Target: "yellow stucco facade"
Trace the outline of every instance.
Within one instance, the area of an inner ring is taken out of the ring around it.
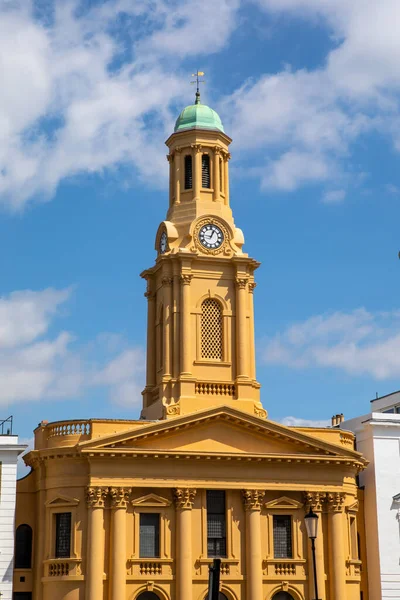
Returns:
[[[366,600],[361,490],[357,488],[356,475],[367,463],[354,448],[354,435],[335,429],[289,428],[269,420],[261,402],[255,367],[253,294],[255,288],[254,273],[259,264],[243,251],[244,237],[233,221],[229,195],[229,138],[221,129],[194,126],[178,130],[167,139],[170,181],[168,214],[156,233],[156,264],[141,274],[147,280],[147,370],[141,420],[102,420],[42,422],[35,431],[35,449],[25,457],[33,471],[18,483],[16,526],[27,525],[33,529],[32,559],[14,570],[14,591],[39,600],[205,600],[209,568],[214,556],[221,556],[221,600],[313,600],[314,594],[310,545],[303,518],[310,507],[319,515],[316,561],[320,600]],[[223,492],[223,512],[211,523],[210,518],[212,491]],[[213,547],[210,536],[223,539],[223,545]],[[151,530],[153,547],[144,545]],[[221,525],[218,533],[209,533],[215,523]]]

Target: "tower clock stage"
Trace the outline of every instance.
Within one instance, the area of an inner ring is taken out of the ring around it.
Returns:
[[[141,415],[139,420],[90,419],[40,423],[35,432],[35,448],[24,457],[32,472],[17,485],[16,526],[20,542],[14,575],[15,600],[20,597],[36,600],[204,600],[207,594],[209,566],[215,557],[221,558],[221,600],[309,600],[314,597],[312,552],[303,519],[311,507],[318,514],[319,524],[316,547],[316,572],[320,600],[368,600],[364,559],[363,491],[357,488],[357,474],[367,463],[354,448],[354,434],[339,429],[287,427],[269,420],[260,400],[260,385],[256,379],[253,294],[256,286],[254,276],[259,263],[245,253],[243,232],[235,225],[230,204],[229,179],[229,139],[216,112],[201,103],[198,92],[195,103],[182,111],[167,142],[170,179],[167,214],[155,234],[156,262],[140,275],[147,281],[147,368]]]

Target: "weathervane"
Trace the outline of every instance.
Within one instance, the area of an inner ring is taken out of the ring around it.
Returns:
[[[191,84],[196,84],[196,97],[195,104],[200,104],[200,95],[199,84],[201,83],[205,83],[205,81],[200,79],[199,78],[205,75],[205,73],[197,70],[195,74],[194,72],[191,76],[197,78],[193,81],[191,81]]]

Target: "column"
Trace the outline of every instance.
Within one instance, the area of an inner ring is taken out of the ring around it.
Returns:
[[[45,552],[46,511],[45,503],[46,501],[46,492],[44,487],[44,483],[46,478],[46,469],[44,460],[39,458],[36,468],[38,472],[37,477],[39,481],[39,489],[36,507],[36,534],[34,537],[34,547],[35,551],[33,555],[33,600],[42,600],[43,596],[43,586],[42,579],[44,574],[43,569],[43,561],[46,557]]]
[[[176,510],[176,524],[177,528],[176,537],[176,550],[177,554],[176,573],[176,583],[177,589],[176,600],[193,600],[192,589],[193,564],[192,557],[192,510],[194,498],[197,490],[188,488],[174,489],[174,495]]]
[[[103,580],[104,558],[104,548],[105,544],[104,537],[104,505],[107,494],[106,488],[96,487],[87,487],[87,494],[88,516],[88,528],[86,558],[86,600],[101,600],[103,597]]]
[[[169,153],[166,157],[168,161],[169,165],[169,206],[171,209],[172,203],[173,205],[174,189],[174,164],[173,155]]]
[[[237,377],[246,378],[248,377],[247,369],[248,359],[247,361],[248,336],[246,318],[246,314],[247,284],[248,278],[236,277],[236,318],[237,362],[238,367],[237,372]]]
[[[261,504],[265,492],[261,490],[243,490],[243,497],[246,515],[246,560],[247,600],[259,600],[264,598],[263,591],[262,557],[261,550],[261,520],[260,518]]]
[[[214,201],[219,201],[221,192],[220,187],[220,163],[221,149],[218,147],[214,147],[214,175],[213,179],[214,179],[212,183],[214,191],[213,198]]]
[[[155,328],[156,306],[156,298],[151,289],[151,280],[147,279],[147,289],[145,296],[147,297],[148,303],[147,342],[146,374],[146,387],[150,388],[154,386],[156,382],[155,375],[156,375],[155,360]]]
[[[181,277],[182,295],[181,310],[181,363],[182,375],[191,375],[191,348],[190,341],[191,337],[190,324],[191,319],[190,294],[190,286],[192,275],[190,274],[182,274]]]
[[[346,591],[345,549],[343,532],[344,528],[343,515],[344,493],[327,493],[329,529],[330,553],[330,568],[329,577],[331,585],[332,600],[346,600],[347,596]]]
[[[193,153],[192,157],[193,163],[193,183],[194,199],[199,201],[200,197],[200,193],[202,182],[202,166],[201,162],[202,154],[202,146],[199,144],[192,144]]]
[[[163,357],[164,361],[163,372],[164,377],[171,377],[171,319],[172,301],[171,294],[172,278],[168,277],[164,277],[162,280],[162,284],[165,288],[164,318],[163,346]]]
[[[322,492],[304,492],[306,512],[308,512],[310,508],[318,515],[318,528],[317,537],[315,541],[316,569],[319,598],[321,600],[325,600],[326,598],[325,572],[324,557],[324,542],[322,518],[322,503],[324,502],[326,494]],[[308,543],[308,570],[309,592],[310,598],[315,598],[314,585],[313,563],[311,547],[311,543]]]
[[[254,316],[254,291],[256,284],[254,281],[249,283],[249,290],[250,294],[249,298],[250,302],[250,345],[251,343],[250,352],[250,377],[255,380],[256,378],[256,369],[255,346],[255,339]]]
[[[229,152],[224,153],[224,166],[223,164],[225,171],[225,204],[229,206],[229,175],[228,162],[231,156]]]
[[[173,375],[175,378],[179,376],[180,368],[179,364],[180,346],[179,339],[180,341],[179,330],[179,312],[180,288],[179,275],[174,274],[173,281],[173,323],[172,325],[173,329],[172,333],[173,361]]]
[[[125,600],[126,596],[126,562],[127,558],[126,547],[126,510],[130,492],[129,488],[110,488],[112,514],[111,517],[111,539],[110,550],[111,554],[110,575],[110,600]]]
[[[181,148],[175,148],[174,154],[175,172],[175,203],[178,204],[180,203],[181,187],[181,166],[182,162],[181,157]]]

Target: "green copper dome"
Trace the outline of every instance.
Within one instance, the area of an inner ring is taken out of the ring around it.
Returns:
[[[224,129],[220,117],[214,110],[200,102],[200,94],[196,94],[196,103],[183,109],[176,122],[174,132],[178,132],[189,129],[201,129],[218,130],[224,132]]]

